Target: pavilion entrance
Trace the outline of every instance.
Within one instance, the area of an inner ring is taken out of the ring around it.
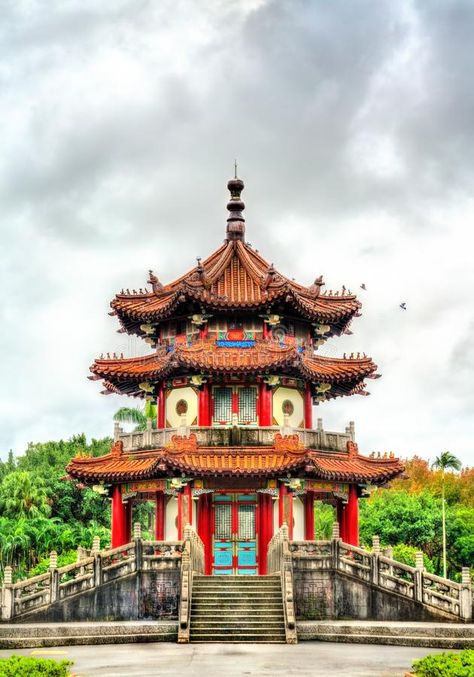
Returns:
[[[214,493],[212,504],[212,575],[256,575],[258,570],[257,551],[257,528],[258,514],[256,493],[227,491]]]

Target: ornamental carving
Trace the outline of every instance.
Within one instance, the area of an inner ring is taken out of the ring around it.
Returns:
[[[358,445],[350,439],[347,443],[347,451],[349,455],[350,458],[354,457],[358,455]]]
[[[121,456],[123,453],[123,443],[121,440],[117,440],[113,445],[111,449],[111,455],[113,458],[117,458]]]
[[[198,446],[197,442],[197,438],[195,434],[191,433],[188,437],[184,436],[176,435],[176,434],[172,436],[170,441],[166,448],[170,451],[177,453],[189,452],[193,452],[197,451]]]
[[[274,440],[274,447],[277,452],[299,451],[305,448],[301,442],[298,434],[288,435],[281,435],[281,433],[275,433]]]

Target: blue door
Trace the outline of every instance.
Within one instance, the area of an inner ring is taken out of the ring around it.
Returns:
[[[257,574],[257,552],[256,533],[257,499],[256,494],[250,493],[232,493],[216,493],[213,498],[214,508],[213,551],[213,575],[233,575],[237,574],[252,575]]]

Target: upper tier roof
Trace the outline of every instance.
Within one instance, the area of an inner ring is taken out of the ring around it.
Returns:
[[[164,286],[150,270],[149,282],[154,290],[118,294],[110,304],[125,330],[133,333],[142,334],[140,323],[158,322],[179,314],[179,307],[193,300],[205,308],[214,310],[265,309],[274,301],[284,302],[294,309],[295,313],[311,321],[331,324],[336,334],[344,331],[361,306],[355,295],[344,291],[328,294],[320,291],[324,283],[320,277],[309,287],[302,286],[280,273],[244,240],[245,230],[244,219],[241,213],[244,206],[240,199],[243,182],[236,178],[228,183],[232,198],[228,206],[230,213],[227,229],[227,238],[222,246],[180,278]]]
[[[324,394],[328,398],[359,392],[363,392],[363,382],[365,378],[374,376],[378,366],[368,357],[334,358],[318,356],[294,346],[282,346],[272,341],[258,341],[254,346],[243,349],[218,347],[214,341],[200,341],[191,346],[177,345],[171,353],[164,348],[147,356],[132,358],[97,359],[90,368],[96,379],[103,379],[107,391],[143,396],[147,394],[139,387],[143,382],[160,380],[172,375],[185,373],[223,374],[230,373],[249,374],[268,373],[285,374],[307,379],[314,383],[331,383],[331,389]]]

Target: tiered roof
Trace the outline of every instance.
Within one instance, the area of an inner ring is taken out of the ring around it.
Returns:
[[[168,447],[143,452],[123,453],[122,442],[116,442],[110,454],[96,458],[75,457],[66,468],[70,476],[85,482],[120,482],[171,476],[181,473],[203,476],[264,477],[268,478],[286,476],[291,472],[294,476],[301,472],[307,477],[333,481],[385,483],[400,473],[404,469],[400,460],[392,457],[378,458],[359,455],[356,444],[349,442],[347,453],[318,451],[307,449],[299,443],[298,436],[283,437],[276,433],[274,447],[228,447],[222,448],[198,446],[194,434],[187,438],[174,437]]]
[[[150,278],[154,291],[129,292],[117,294],[111,305],[123,328],[130,333],[144,334],[140,324],[161,322],[175,315],[184,313],[190,302],[195,302],[205,309],[214,311],[223,310],[249,309],[264,311],[271,303],[282,302],[291,307],[295,314],[313,322],[331,324],[331,333],[341,333],[347,329],[350,322],[362,306],[355,296],[345,290],[328,294],[320,290],[324,283],[320,277],[310,288],[300,285],[281,274],[247,243],[241,240],[228,240],[206,259],[177,280],[164,286]]]
[[[230,373],[248,374],[271,373],[303,378],[315,383],[330,384],[331,388],[325,392],[327,398],[356,393],[364,392],[364,378],[374,377],[378,366],[366,355],[347,358],[331,358],[314,355],[294,345],[281,345],[271,340],[261,340],[250,346],[240,349],[221,347],[217,346],[215,341],[200,341],[190,346],[176,345],[170,353],[165,347],[147,356],[135,358],[97,359],[90,368],[96,379],[103,379],[106,391],[144,397],[147,392],[139,387],[143,382],[158,381],[171,376],[193,372],[215,375]]]

